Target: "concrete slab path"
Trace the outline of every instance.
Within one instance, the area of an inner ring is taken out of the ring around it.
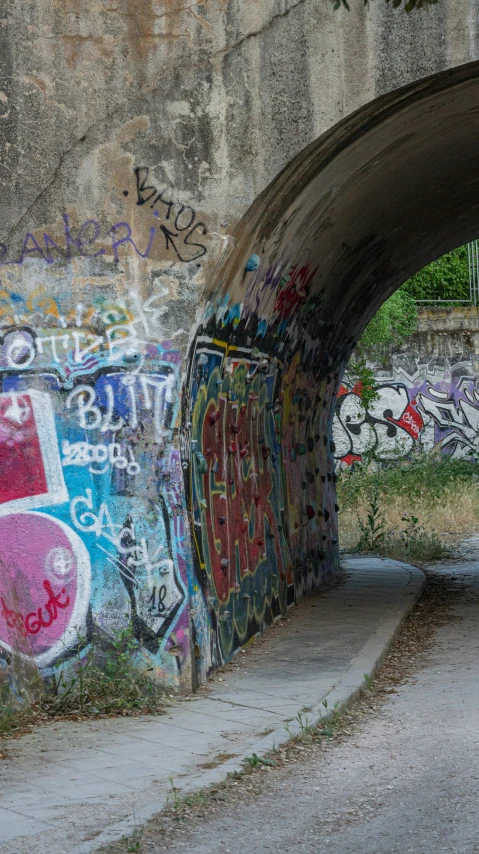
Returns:
[[[355,557],[342,562],[346,572],[343,583],[305,598],[288,614],[289,619],[268,632],[227,669],[191,698],[175,702],[164,716],[53,723],[9,743],[8,758],[0,764],[0,854],[63,854],[87,854],[106,842],[127,834],[165,806],[172,782],[181,790],[196,789],[224,779],[227,772],[240,769],[243,758],[254,753],[260,755],[284,742],[299,729],[298,712],[314,720],[325,714],[324,700],[329,708],[349,702],[380,663],[401,622],[418,599],[424,584],[423,572],[395,561]]]

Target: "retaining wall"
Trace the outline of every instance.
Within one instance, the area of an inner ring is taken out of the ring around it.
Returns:
[[[344,464],[351,464],[367,455],[381,461],[389,461],[406,457],[416,450],[445,453],[456,458],[476,459],[479,448],[479,311],[473,307],[454,308],[437,306],[420,311],[417,330],[399,350],[390,352],[386,357],[388,365],[372,364],[378,386],[378,397],[365,412],[361,404],[361,388],[342,385],[338,395],[333,426],[337,460]]]

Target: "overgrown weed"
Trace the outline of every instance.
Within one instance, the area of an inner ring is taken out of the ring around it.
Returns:
[[[341,542],[345,548],[371,552],[401,560],[423,562],[444,559],[451,556],[450,550],[444,540],[444,535],[476,532],[479,523],[478,476],[477,463],[467,460],[455,459],[446,456],[428,455],[423,453],[405,461],[396,461],[385,467],[371,461],[355,465],[353,469],[340,471],[338,479],[338,502],[341,508],[340,517]]]
[[[140,645],[130,629],[126,629],[102,644],[79,637],[76,654],[67,661],[61,662],[51,677],[47,679],[43,691],[35,702],[25,702],[19,706],[18,698],[8,684],[3,684],[0,696],[0,736],[4,737],[29,728],[34,724],[46,722],[50,719],[91,717],[147,713],[160,714],[166,702],[166,689],[151,678],[151,669],[142,664],[139,657]]]
[[[166,798],[169,809],[174,813],[179,813],[186,809],[192,809],[204,807],[207,803],[207,795],[205,789],[202,788],[191,792],[184,792],[176,786],[172,776],[169,779],[171,789],[168,793]]]

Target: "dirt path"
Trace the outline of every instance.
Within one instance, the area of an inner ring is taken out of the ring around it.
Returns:
[[[187,852],[197,854],[238,854],[276,851],[309,854],[394,854],[432,854],[436,852],[479,853],[479,561],[473,561],[437,568],[432,599],[425,602],[389,659],[387,667],[377,686],[349,718],[344,719],[339,735],[320,745],[301,744],[278,757],[278,767],[264,767],[193,804],[179,806],[178,813],[152,821],[138,838],[108,850]],[[449,587],[446,576],[455,576]]]

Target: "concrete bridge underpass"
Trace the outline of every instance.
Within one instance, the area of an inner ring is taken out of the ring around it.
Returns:
[[[473,64],[426,79],[369,103],[301,152],[258,198],[237,228],[237,249],[222,267],[220,283],[211,293],[191,351],[187,412],[193,412],[193,449],[190,482],[195,538],[199,536],[212,563],[218,599],[219,621],[244,564],[252,556],[241,548],[241,512],[236,481],[228,479],[244,446],[247,460],[257,460],[257,474],[247,488],[266,522],[256,530],[263,536],[267,563],[277,568],[277,610],[293,600],[293,590],[306,590],[334,572],[338,564],[338,537],[332,417],[343,370],[365,325],[385,299],[409,277],[439,255],[473,238],[478,228],[478,147],[479,64]],[[207,385],[200,431],[195,416],[203,381]],[[211,537],[200,507],[204,497],[210,512]],[[208,476],[217,458],[219,472]],[[221,621],[217,629],[221,639],[225,630]],[[241,507],[253,506],[248,496]],[[222,548],[213,549],[213,536]],[[265,506],[276,510],[269,518]]]
[[[378,307],[405,279],[441,254],[479,235],[479,12],[474,2],[445,0],[425,15],[399,16],[387,3],[340,13],[312,1],[197,4],[196,10],[159,2],[106,16],[95,6],[53,32],[46,2],[26,13],[32,27],[30,51],[14,44],[14,25],[5,31],[3,112],[0,392],[0,641],[6,677],[17,691],[25,668],[38,668],[47,681],[94,643],[106,650],[118,631],[132,630],[141,660],[167,685],[195,686],[306,591],[333,574],[339,562],[332,420],[342,373],[361,331]]]

